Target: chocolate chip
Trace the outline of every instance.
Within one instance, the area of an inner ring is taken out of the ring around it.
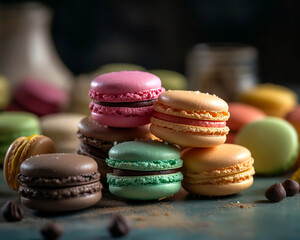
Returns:
[[[59,224],[54,222],[51,222],[46,224],[41,227],[40,232],[44,239],[47,240],[54,240],[59,239],[59,238],[63,233],[63,226]]]
[[[270,200],[272,202],[278,202],[282,200],[286,197],[286,192],[284,188],[281,183],[276,183],[269,187],[265,193],[266,198]]]
[[[14,201],[9,201],[7,202],[6,202],[2,209],[2,214],[5,219],[9,222],[21,221],[23,219],[24,215],[24,211],[22,206],[16,202]]]
[[[299,187],[300,189],[299,183],[297,181],[290,179],[285,180],[282,184],[282,185],[284,188],[286,192],[287,197],[288,196],[292,196],[298,193],[299,191]]]
[[[112,220],[108,227],[109,232],[110,232],[113,237],[120,237],[124,236],[129,233],[130,229],[129,225],[127,221],[123,215],[118,213],[114,215]]]

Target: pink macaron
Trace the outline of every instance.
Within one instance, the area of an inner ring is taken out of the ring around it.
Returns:
[[[156,76],[147,72],[135,71],[122,71],[120,72],[114,72],[101,75],[95,78],[91,83],[91,87],[89,95],[92,100],[90,104],[91,115],[93,119],[97,121],[101,124],[113,127],[127,128],[128,127],[136,127],[150,123],[150,118],[153,112],[153,103],[164,90],[161,86],[161,80]]]
[[[8,110],[20,110],[24,111],[31,112],[39,116],[42,116],[63,111],[66,107],[68,103],[68,94],[64,91],[50,84],[40,81],[32,79],[26,79],[22,81],[16,89],[13,96],[13,100],[12,104],[8,108]]]
[[[226,143],[234,143],[234,140],[237,132],[244,126],[250,123],[261,119],[266,117],[266,115],[264,112],[257,108],[246,104],[231,102],[233,103],[228,103],[230,116],[229,120],[227,121],[227,125],[230,129],[230,131],[227,137]]]

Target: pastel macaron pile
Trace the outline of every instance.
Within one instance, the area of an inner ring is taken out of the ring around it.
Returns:
[[[82,119],[78,125],[77,137],[81,140],[77,150],[79,154],[93,157],[97,162],[102,175],[101,179],[105,187],[107,186],[106,179],[106,174],[113,171],[106,163],[105,160],[108,156],[109,149],[118,143],[126,141],[141,140],[146,140],[152,138],[149,128],[150,118],[153,112],[153,104],[160,93],[165,90],[162,88],[160,79],[156,76],[149,73],[138,71],[122,71],[103,74],[91,81],[89,94],[92,101],[90,104],[91,116]]]
[[[197,195],[212,196],[221,196],[235,194],[251,186],[253,179],[254,172],[253,165],[253,159],[249,150],[241,146],[230,144],[223,144],[229,131],[226,122],[229,118],[228,106],[226,102],[216,96],[205,93],[188,91],[167,91],[161,94],[154,105],[154,113],[151,119],[151,132],[156,136],[161,139],[171,143],[176,144],[185,148],[181,156],[183,160],[183,176],[184,174],[183,187],[189,192]]]

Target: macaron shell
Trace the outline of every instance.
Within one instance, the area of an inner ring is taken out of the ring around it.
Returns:
[[[9,187],[13,189],[13,179],[11,179],[10,172],[9,174],[11,167],[11,163],[13,159],[13,158],[17,151],[23,143],[26,138],[27,137],[19,137],[10,145],[4,159],[3,168],[4,179],[6,183]]]
[[[16,168],[11,170],[12,161],[17,151],[27,138],[25,137],[21,137],[15,140],[11,145],[7,153],[5,158],[3,167],[5,180],[9,187],[15,190],[19,189],[16,177],[20,171],[20,166],[22,162],[31,157],[37,155],[51,153],[55,153],[56,149],[54,144],[52,140],[45,136],[40,135],[36,135],[29,139],[19,156],[18,159],[15,159],[16,163]],[[10,173],[10,171],[13,171],[13,177]]]
[[[166,197],[169,197],[175,194],[180,191],[181,187],[181,182],[177,182],[173,183],[169,183],[156,185],[151,185],[129,186],[124,186],[120,187],[114,186],[109,186],[109,191],[114,195],[121,198],[136,200],[154,200]]]
[[[112,95],[117,94],[133,93],[140,92],[147,90],[156,89],[161,89],[161,83],[160,79],[156,76],[152,74],[146,72],[136,71],[122,71],[120,72],[113,72],[101,75],[95,78],[91,83],[91,89],[97,92],[100,92],[107,95],[112,94]]]
[[[265,112],[266,114],[270,116],[283,117],[296,106],[297,102],[297,97],[296,93],[289,89],[285,87],[279,85],[269,84],[260,84],[253,89],[240,95],[241,102],[252,105],[259,108]]]
[[[20,169],[20,173],[26,176],[35,177],[43,177],[56,178],[89,174],[97,172],[98,166],[96,162],[92,158],[81,155],[74,154],[54,153],[52,154],[46,154],[42,155],[34,156],[28,159],[22,163]]]
[[[75,153],[76,149],[79,144],[79,141],[76,134],[77,130],[77,126],[81,119],[85,117],[85,115],[73,113],[59,113],[55,114],[51,114],[41,118],[41,128],[43,135],[47,136],[53,140],[57,148],[57,152],[68,153]]]
[[[14,94],[14,100],[25,109],[30,112],[32,112],[40,116],[57,112],[59,112],[66,108],[68,101],[68,96],[66,92],[49,84],[36,80],[26,79],[18,86]]]
[[[185,183],[183,180],[182,184],[183,188],[187,191],[193,194],[205,196],[223,196],[235,194],[240,192],[250,187],[253,183],[253,176],[246,181],[241,182],[237,183],[225,184],[214,185],[210,184],[193,184]]]
[[[221,169],[238,165],[250,160],[251,159],[251,155],[250,151],[246,148],[238,145],[232,144],[223,144],[216,147],[210,148],[189,148],[182,152],[182,159],[184,159],[184,165],[193,171],[197,172],[210,171],[217,169]],[[240,166],[237,170],[241,170]],[[222,175],[221,171],[219,175]]]
[[[228,103],[229,108],[230,116],[229,120],[227,122],[227,126],[232,130],[238,130],[247,124],[254,121],[259,120],[260,120],[266,117],[266,114],[261,110],[257,108],[250,105],[239,103]]]
[[[110,149],[109,154],[110,159],[118,160],[122,160],[134,162],[146,162],[170,160],[176,160],[180,159],[180,150],[176,147],[172,145],[163,143],[156,141],[127,141],[129,142],[124,142],[117,145]]]
[[[299,145],[297,133],[293,126],[286,121],[282,119],[271,117],[269,117],[249,124],[240,130],[236,138],[235,143],[244,146],[250,150],[252,155],[255,160],[254,165],[256,173],[268,175],[280,174],[289,169],[296,161],[298,154]]]
[[[151,123],[150,129],[151,133],[158,137],[159,138],[170,143],[177,144],[182,146],[195,147],[211,147],[216,146],[222,144],[226,141],[226,135],[206,135],[208,136],[203,135],[184,132],[180,132],[163,127],[160,127],[156,125],[152,124]]]
[[[93,194],[84,195],[84,196],[76,198],[65,199],[61,200],[37,200],[21,197],[21,201],[23,205],[31,209],[42,211],[51,212],[72,211],[78,210],[93,206],[94,205],[101,199],[102,195],[101,191],[100,191]]]
[[[29,136],[33,134],[40,134],[40,122],[36,115],[30,113],[24,112],[4,112],[0,113],[0,143],[4,143],[9,142],[9,144],[15,140],[17,138],[21,136]]]
[[[206,111],[228,111],[228,106],[226,102],[220,98],[214,95],[211,95],[207,93],[202,93],[197,91],[172,90],[174,91],[166,91],[158,96],[158,101],[161,103],[172,108],[176,108],[181,109],[187,111],[201,110]]]
[[[149,139],[153,136],[150,132],[150,125],[143,125],[139,127],[133,128],[115,128],[109,127],[102,125],[96,121],[92,120],[91,117],[86,117],[81,120],[78,125],[78,132],[88,138],[92,138],[92,139],[101,141],[102,142],[108,142],[112,144],[112,146],[114,142],[120,143],[118,142],[131,141],[136,139],[138,140],[145,139]]]

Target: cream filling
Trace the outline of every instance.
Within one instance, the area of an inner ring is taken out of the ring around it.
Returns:
[[[207,111],[201,110],[199,111],[195,110],[191,111],[180,109],[175,108],[167,106],[157,101],[157,102],[154,103],[154,110],[158,112],[175,116],[183,117],[187,118],[205,120],[222,121],[226,121],[228,120],[230,115],[228,111]]]
[[[176,123],[174,123],[158,119],[159,118],[151,117],[151,123],[159,127],[165,128],[179,132],[184,132],[193,134],[206,135],[227,135],[229,131],[229,129],[227,126],[222,128],[204,127],[197,126],[187,125]]]

